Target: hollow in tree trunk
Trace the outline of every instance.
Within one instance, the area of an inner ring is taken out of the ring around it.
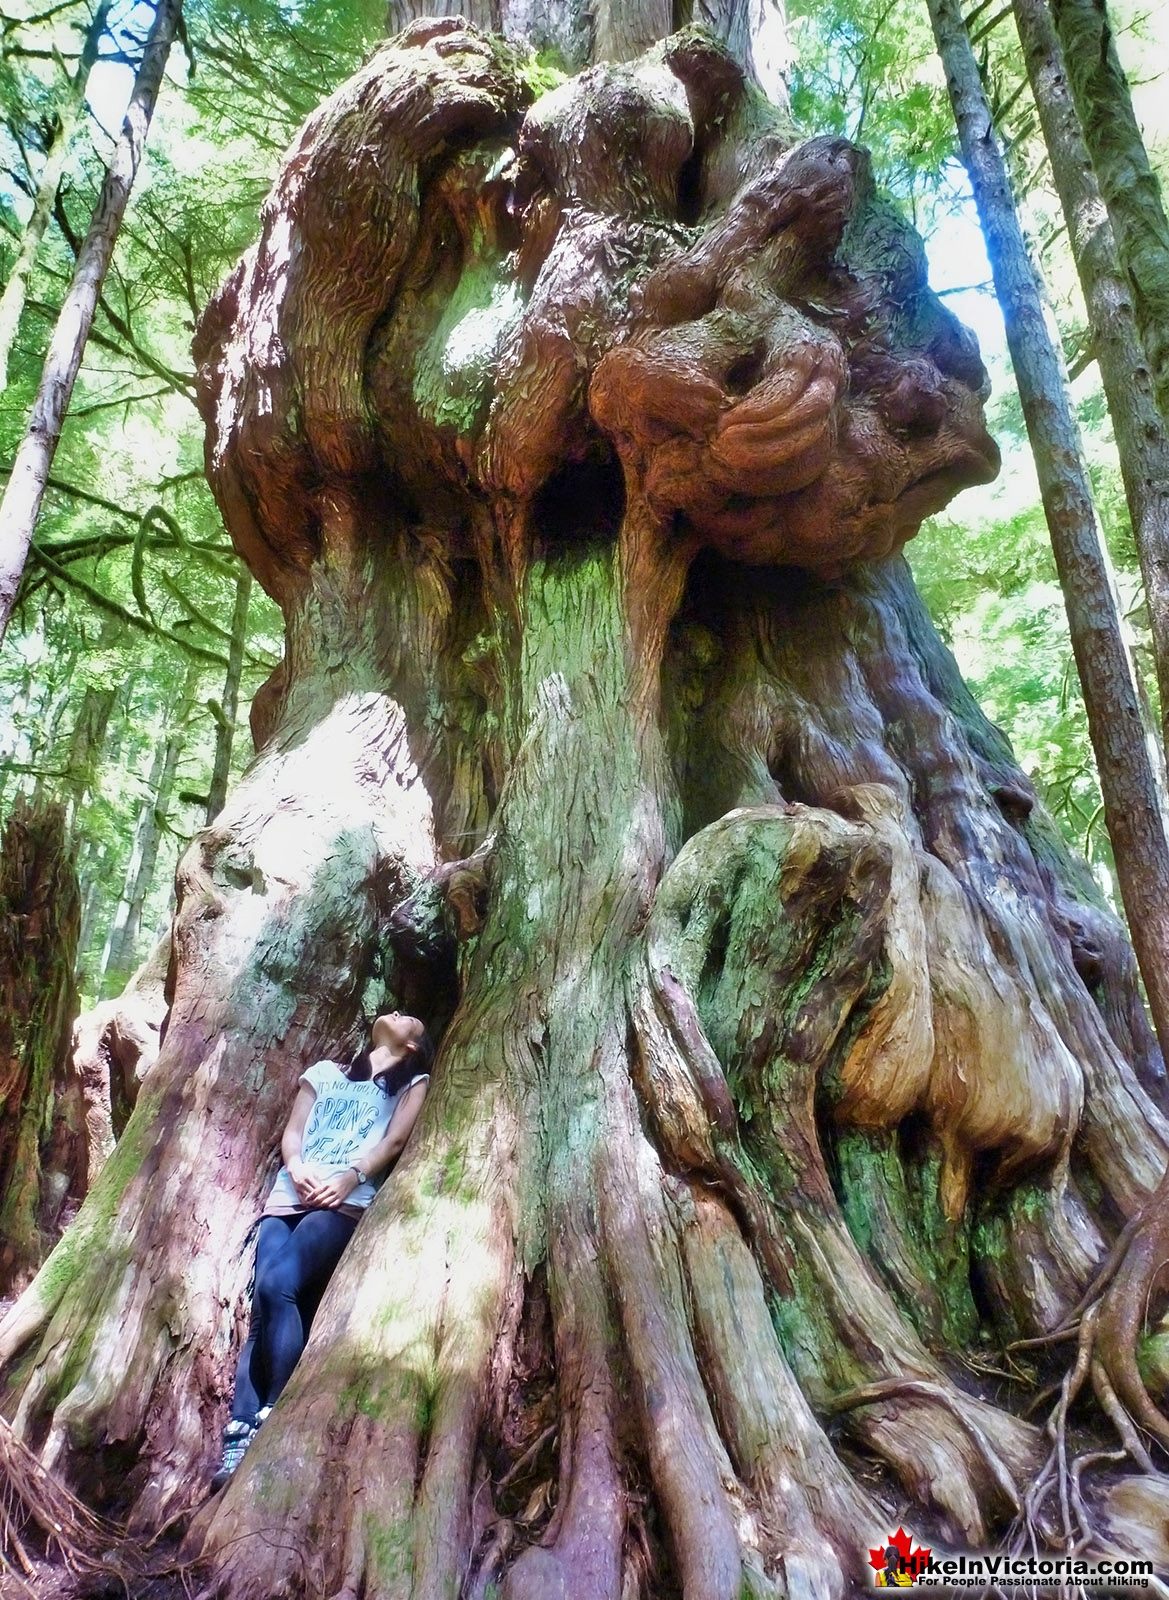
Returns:
[[[226,1491],[198,1511],[185,1538],[221,1596],[733,1599],[853,1593],[902,1519],[939,1548],[998,1539],[1011,1522],[1057,1546],[1077,1536],[1068,1463],[1021,1413],[1042,1358],[1056,1371],[1114,1237],[1159,1184],[1169,1129],[1136,1078],[1157,1068],[1128,945],[938,642],[898,552],[925,516],[998,467],[981,415],[986,379],[973,341],[928,291],[920,242],[874,191],[864,153],[835,137],[798,141],[718,45],[687,30],[626,65],[597,67],[533,102],[511,51],[454,19],[411,24],[308,120],[275,185],[258,242],[208,310],[197,343],[211,477],[241,555],[286,613],[286,660],[254,708],[261,754],[180,869],[169,1026],[126,1131],[74,1229],[0,1332],[15,1427],[68,1482],[146,1530],[189,1507],[210,1474],[244,1313],[248,1227],[273,1166],[275,1137],[306,1059],[347,1048],[385,989],[451,1019],[416,1135],[339,1266],[298,1369]],[[999,1346],[1048,1335],[1053,1341],[1001,1378]],[[442,886],[462,939],[450,963]],[[1110,1537],[1096,1501],[1085,1539]]]

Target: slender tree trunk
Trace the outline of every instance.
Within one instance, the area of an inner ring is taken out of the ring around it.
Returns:
[[[29,735],[30,764],[38,768],[32,793],[35,800],[41,798],[45,792],[45,779],[42,775],[43,764],[51,761],[51,754],[57,746],[65,714],[71,703],[71,682],[73,671],[81,653],[79,643],[74,643],[54,659],[43,703],[43,712]]]
[[[88,79],[105,32],[112,0],[101,0],[86,33],[80,58],[58,116],[40,176],[32,210],[23,235],[17,257],[0,298],[0,394],[7,386],[10,355],[23,311],[28,282],[45,232],[51,219],[61,179],[74,135],[83,113]]]
[[[1126,498],[1145,588],[1161,704],[1164,747],[1169,751],[1169,421],[1159,413],[1148,361],[1134,318],[1131,291],[1118,259],[1114,235],[1075,112],[1059,42],[1045,0],[1014,0],[1014,11],[1030,79],[1088,311],[1091,339],[1113,422]]]
[[[67,800],[67,823],[71,829],[76,827],[79,812],[89,796],[96,780],[99,760],[102,756],[111,717],[119,692],[118,685],[90,685],[84,691],[63,755],[63,765],[66,776],[62,786]]]
[[[132,970],[135,949],[140,935],[143,909],[154,880],[160,841],[167,822],[179,762],[187,737],[187,725],[203,670],[199,663],[191,661],[176,705],[172,708],[165,737],[158,746],[148,784],[148,793],[140,814],[122,895],[103,954],[101,969],[103,986],[108,979],[120,989]]]
[[[171,44],[181,13],[181,0],[159,0],[118,141],[51,340],[25,438],[18,449],[0,508],[0,635],[2,639],[17,593],[49,474],[103,284],[141,159]]]
[[[1119,608],[1067,392],[1063,360],[1048,327],[1040,283],[1025,242],[966,29],[955,0],[930,0],[930,12],[958,127],[962,149],[988,246],[1065,603],[1123,900],[1162,1053],[1169,1054],[1169,854],[1159,786],[1144,724],[1137,680],[1120,621]]]
[[[1063,57],[1082,130],[1114,233],[1121,264],[1128,278],[1137,324],[1152,374],[1154,392],[1163,418],[1169,420],[1169,228],[1157,175],[1151,169],[1141,130],[1134,114],[1129,87],[1116,52],[1111,22],[1105,0],[1051,0],[1051,12],[1062,46]]]
[[[146,785],[146,795],[139,812],[124,875],[121,894],[116,904],[98,964],[97,976],[102,989],[116,981],[116,975],[110,971],[116,947],[119,958],[122,954],[122,938],[142,867],[144,848],[152,840],[156,851],[158,838],[162,825],[157,813],[159,793],[166,771],[166,758],[173,739],[173,735],[161,738],[155,747],[151,768]],[[167,786],[167,802],[173,778],[173,771]],[[121,983],[128,975],[128,971],[121,971]]]
[[[0,1294],[25,1285],[59,1231],[56,1225],[67,1200],[79,1201],[87,1184],[87,1156],[81,1100],[67,1076],[67,1047],[75,999],[73,976],[78,930],[78,892],[63,808],[53,804],[37,807],[18,800],[9,818],[0,845],[0,1174]]]
[[[845,1600],[902,1521],[953,1547],[999,1541],[1020,1515],[1053,1547],[1109,1538],[1108,1494],[1077,1500],[1080,1467],[1021,1415],[1025,1390],[967,1379],[961,1354],[1037,1337],[1068,1402],[1091,1386],[1084,1426],[1136,1442],[1123,1332],[1093,1347],[1093,1325],[1128,1326],[1097,1278],[1115,1240],[1149,1242],[1141,1212],[1164,1172],[1169,1130],[1133,1070],[1153,1065],[1127,944],[936,637],[898,552],[923,519],[998,463],[982,417],[985,372],[970,338],[928,289],[920,241],[874,190],[864,154],[838,138],[797,139],[722,48],[689,29],[619,67],[598,65],[532,103],[513,50],[452,19],[416,19],[308,119],[278,176],[256,243],[205,313],[195,347],[211,477],[237,547],[286,615],[286,660],[252,708],[262,752],[180,867],[167,1034],[119,1145],[71,1231],[0,1329],[11,1430],[76,1487],[146,1531],[187,1506],[211,1467],[244,1316],[248,1231],[304,1059],[350,1048],[386,991],[449,1023],[416,1135],[329,1284],[300,1365],[234,1478],[189,1524],[185,1549],[222,1600],[410,1595],[415,1600]],[[1062,1342],[1087,1305],[1079,1347]]]
[[[248,613],[253,580],[251,572],[242,563],[237,579],[227,670],[216,725],[215,751],[205,819],[209,825],[222,809],[226,798],[235,730],[238,716],[238,699],[248,632]]]

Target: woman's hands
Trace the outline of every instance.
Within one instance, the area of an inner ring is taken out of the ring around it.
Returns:
[[[341,1206],[359,1185],[356,1171],[351,1167],[340,1172],[332,1174],[317,1186],[315,1199],[312,1203],[319,1207],[332,1209]]]
[[[307,1164],[298,1156],[287,1162],[288,1171],[298,1196],[303,1204],[316,1208],[334,1209],[342,1205],[358,1186],[357,1174],[353,1168],[330,1173],[318,1167]]]

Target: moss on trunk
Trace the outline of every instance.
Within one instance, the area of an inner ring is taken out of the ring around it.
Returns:
[[[69,1070],[68,1041],[76,999],[74,975],[80,916],[79,893],[63,808],[17,800],[7,818],[0,843],[0,1206],[0,1293],[23,1287],[60,1231],[62,1213],[79,1202],[89,1180],[81,1084]]]

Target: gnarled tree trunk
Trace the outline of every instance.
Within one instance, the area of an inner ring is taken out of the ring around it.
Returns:
[[[715,42],[683,31],[626,65],[595,68],[533,103],[511,50],[450,19],[413,23],[308,120],[266,206],[261,238],[210,308],[198,340],[212,479],[241,554],[286,612],[287,659],[257,705],[261,755],[181,869],[170,1022],[125,1134],[72,1234],[0,1333],[19,1431],[76,1486],[148,1528],[188,1506],[212,1465],[248,1269],[247,1235],[302,1062],[354,1040],[367,976],[451,1019],[416,1136],[339,1265],[299,1368],[229,1487],[190,1524],[187,1546],[225,1597],[632,1597],[842,1596],[864,1585],[870,1553],[903,1518],[939,1545],[990,1540],[1020,1514],[1024,1537],[1108,1540],[1103,1513],[1078,1530],[1068,1462],[1021,1413],[1029,1388],[991,1375],[1006,1340],[1050,1336],[1054,1370],[1119,1226],[1146,1240],[1142,1208],[1164,1169],[1169,1129],[1137,1079],[1158,1069],[1126,942],[937,640],[897,551],[928,513],[998,465],[981,416],[986,380],[972,340],[927,290],[919,241],[874,192],[863,153],[839,139],[798,140]],[[1094,1351],[1099,1391],[1115,1401],[1118,1340]],[[456,971],[443,944],[445,884],[461,931]]]
[[[80,1083],[68,1070],[67,1045],[76,998],[74,975],[79,925],[79,894],[63,807],[53,803],[31,803],[18,796],[0,836],[0,1294],[24,1287],[60,1231],[60,1216],[70,1202],[79,1203],[89,1178]]]

